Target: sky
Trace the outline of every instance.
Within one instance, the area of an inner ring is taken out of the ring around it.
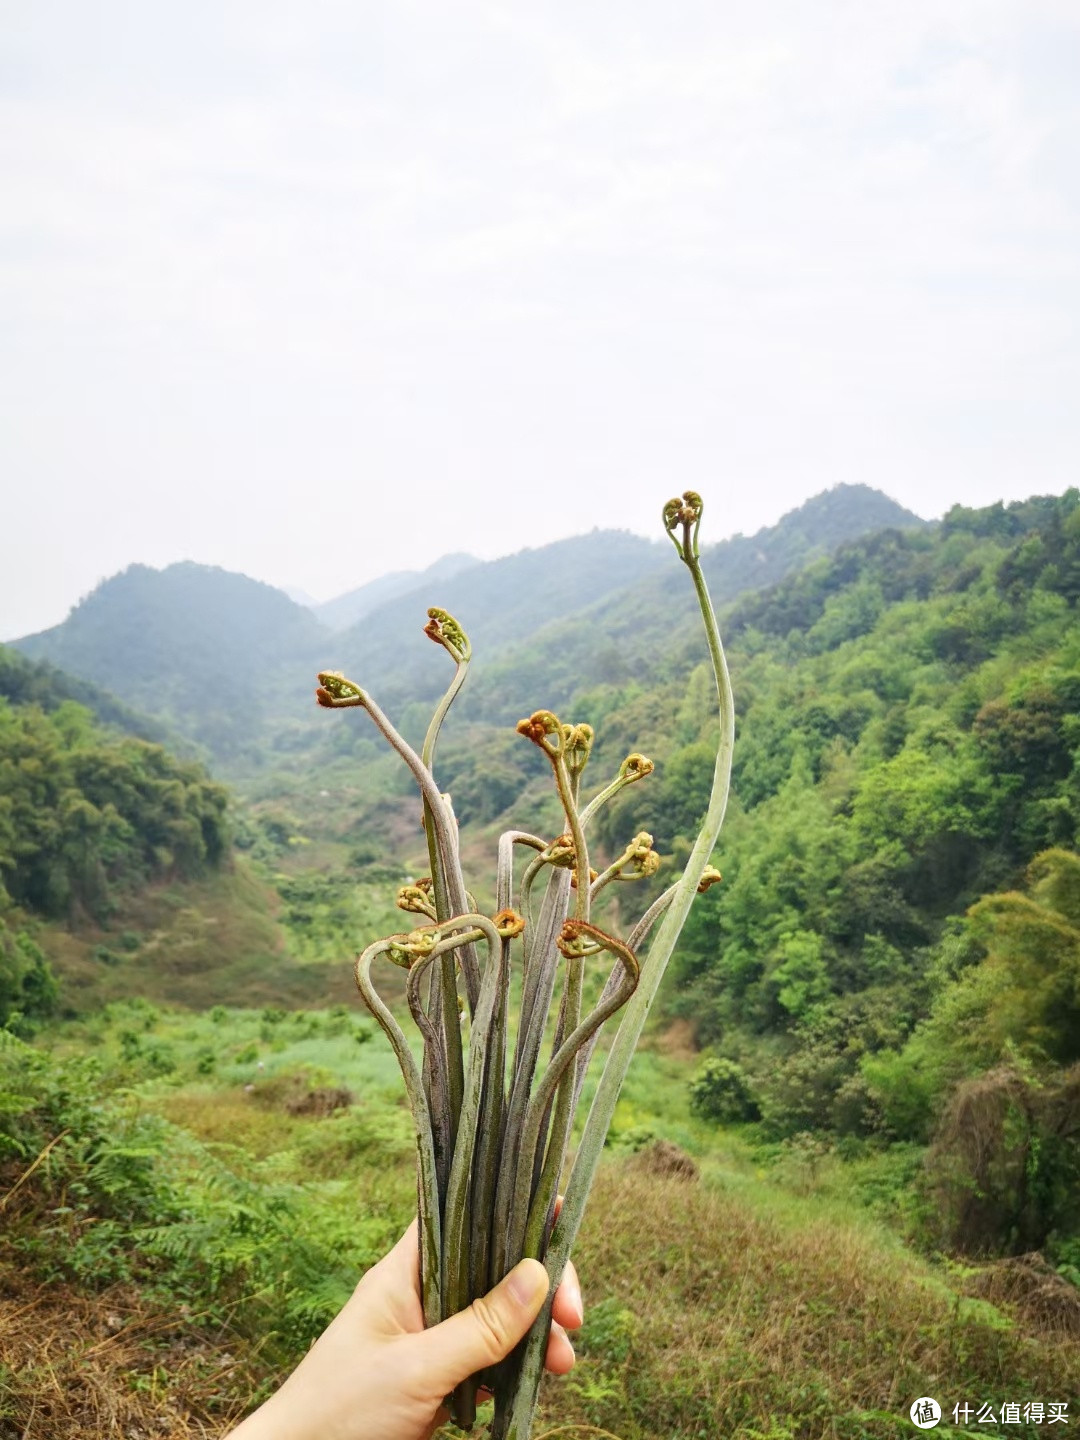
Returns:
[[[658,535],[662,502],[689,485],[706,497],[704,540],[751,532],[836,482],[871,483],[921,514],[1063,490],[1080,479],[1080,13],[1076,0],[675,0],[540,0],[308,0],[0,1],[0,639],[53,625],[100,580],[130,564],[196,559],[328,598],[389,570],[420,568],[450,550],[491,558],[605,525]]]

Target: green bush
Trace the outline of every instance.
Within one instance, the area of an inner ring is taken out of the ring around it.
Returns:
[[[718,1123],[736,1123],[756,1119],[759,1113],[749,1080],[742,1068],[735,1062],[718,1056],[705,1061],[691,1082],[690,1089],[690,1103],[692,1112],[703,1119]]]
[[[12,934],[0,927],[0,1025],[15,1028],[31,1021],[46,1017],[56,1011],[59,995],[57,984],[44,953],[29,934],[21,930]]]

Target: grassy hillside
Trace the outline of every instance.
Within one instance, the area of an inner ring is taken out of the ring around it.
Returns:
[[[0,1245],[0,1325],[9,1371],[4,1414],[32,1440],[100,1433],[112,1415],[171,1437],[220,1436],[345,1298],[355,1276],[400,1233],[412,1208],[412,1141],[392,1058],[356,1012],[216,1011],[200,1018],[128,1002],[52,1037],[50,1056],[0,1043],[0,1080],[18,1071],[21,1106],[6,1122],[0,1186],[13,1192]],[[644,1050],[629,1078],[623,1135],[602,1167],[578,1250],[587,1308],[578,1367],[567,1380],[547,1382],[537,1435],[614,1436],[619,1440],[689,1440],[716,1434],[788,1440],[909,1435],[908,1404],[929,1389],[946,1404],[1062,1399],[1078,1393],[1080,1357],[1067,1298],[1033,1304],[1022,1286],[1004,1301],[1001,1267],[952,1268],[913,1257],[848,1194],[839,1201],[810,1172],[795,1177],[690,1116],[684,1080],[693,1062]],[[700,1181],[677,1173],[666,1153],[635,1149],[645,1129],[675,1132],[701,1169]],[[60,1224],[43,1224],[60,1193],[70,1196]],[[50,1164],[26,1171],[51,1139]],[[1036,1426],[979,1431],[1034,1436]]]
[[[310,926],[293,924],[293,908],[281,896],[290,886],[285,876],[275,886],[262,870],[239,858],[229,869],[200,880],[144,886],[109,917],[108,927],[86,923],[73,930],[51,925],[33,930],[56,976],[61,1012],[85,1014],[104,1004],[137,994],[153,1003],[182,1004],[197,1011],[217,1004],[311,1006],[351,1001],[355,992],[346,954],[339,947],[308,945]],[[393,919],[386,906],[375,923],[383,927]]]

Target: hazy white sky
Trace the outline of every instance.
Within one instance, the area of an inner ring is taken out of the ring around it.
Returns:
[[[1080,479],[1080,4],[1066,0],[706,0],[660,5],[642,0],[382,0],[184,0],[0,0],[0,637],[52,624],[99,579],[130,563],[196,558],[328,597],[387,570],[425,564],[452,548],[492,556],[603,524],[657,534],[660,503],[689,484],[706,494],[709,539],[755,528],[836,481],[871,482],[921,513],[1062,489]]]

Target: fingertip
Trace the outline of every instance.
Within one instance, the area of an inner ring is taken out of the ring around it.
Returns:
[[[563,1273],[563,1277],[557,1290],[553,1307],[553,1316],[565,1329],[576,1330],[582,1326],[584,1318],[583,1303],[579,1279],[573,1263],[568,1261]]]
[[[508,1290],[515,1300],[523,1309],[538,1313],[548,1292],[549,1284],[548,1274],[542,1263],[532,1258],[525,1258],[507,1276],[505,1282]]]
[[[561,1325],[554,1321],[549,1336],[545,1359],[545,1369],[556,1375],[563,1375],[572,1370],[576,1362],[576,1356],[573,1346]]]

